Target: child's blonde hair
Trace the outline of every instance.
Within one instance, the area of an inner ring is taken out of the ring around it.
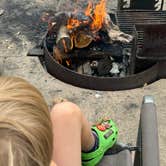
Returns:
[[[0,166],[49,166],[51,160],[52,154],[52,133],[50,116],[47,105],[44,99],[38,90],[34,87],[24,80],[19,78],[13,77],[0,77]]]

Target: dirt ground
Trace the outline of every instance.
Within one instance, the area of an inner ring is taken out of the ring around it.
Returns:
[[[96,121],[100,118],[104,116],[112,117],[118,124],[120,132],[119,140],[128,143],[135,144],[138,126],[141,102],[144,95],[153,95],[155,99],[157,107],[158,120],[159,132],[160,150],[161,166],[166,166],[166,132],[165,128],[166,124],[166,80],[160,80],[146,87],[131,90],[112,92],[106,92],[89,90],[83,89],[66,84],[52,77],[44,70],[36,57],[27,57],[26,55],[29,49],[31,48],[40,40],[46,29],[46,24],[40,21],[40,17],[43,12],[52,10],[56,11],[63,10],[70,10],[75,4],[76,0],[10,0],[1,0],[0,3],[0,70],[2,75],[6,75],[19,76],[28,80],[42,92],[49,105],[52,106],[52,99],[61,97],[65,98],[79,105],[87,118],[92,122]],[[110,0],[107,6],[108,10],[115,10],[117,3],[115,0]],[[79,2],[82,6],[86,5],[87,0],[80,0]]]

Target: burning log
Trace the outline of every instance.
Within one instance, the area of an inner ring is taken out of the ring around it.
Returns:
[[[65,54],[61,54],[63,53],[56,47],[54,47],[53,50],[53,56],[57,62],[62,63],[63,58],[64,60]]]
[[[133,37],[120,31],[119,27],[114,24],[111,19],[109,14],[107,14],[106,9],[106,0],[101,0],[95,7],[90,2],[85,12],[63,13],[63,12],[56,14],[54,19],[50,22],[48,30],[48,34],[54,33],[56,37],[54,46],[53,51],[53,55],[57,61],[61,63],[63,60],[74,59],[82,57],[86,59],[101,59],[107,57],[113,57],[117,52],[116,50],[114,54],[113,48],[111,54],[108,50],[108,55],[105,50],[103,54],[102,50],[94,50],[89,50],[85,53],[83,50],[76,52],[74,51],[78,49],[88,47],[93,42],[100,41],[105,43],[108,42],[112,46],[117,41],[121,43],[128,43],[132,41]],[[119,56],[123,54],[118,52]],[[94,56],[96,53],[96,57]],[[79,55],[77,54],[79,52]]]
[[[48,33],[51,34],[57,34],[62,26],[67,26],[67,22],[70,17],[70,14],[72,13],[61,12],[59,12],[49,18],[48,21]]]
[[[73,41],[68,33],[67,27],[65,26],[61,26],[58,33],[56,43],[57,49],[58,47],[60,51],[66,53],[70,52],[73,48]]]
[[[61,62],[62,60],[69,59],[69,57],[64,54],[70,53],[73,49],[74,47],[79,48],[83,48],[88,46],[93,40],[92,35],[88,34],[88,32],[84,30],[85,31],[81,31],[81,29],[84,29],[91,20],[89,17],[87,17],[81,13],[77,14],[77,15],[69,13],[58,13],[49,25],[48,31],[50,34],[55,33],[56,33],[56,41],[55,45],[53,49],[53,55],[57,61]],[[75,27],[76,25],[77,27],[77,20],[75,19],[79,19],[81,23],[78,27],[71,30],[69,25],[66,24],[69,22]]]
[[[74,46],[77,48],[83,48],[88,46],[93,40],[93,36],[91,31],[89,27],[90,23],[91,25],[92,19],[90,17],[85,15],[86,14],[82,12],[78,12],[78,13],[71,14],[71,16],[68,21],[67,28],[72,39],[73,37],[74,41]]]
[[[61,58],[61,62],[63,60],[81,60],[98,60],[103,59],[109,57],[111,57],[115,59],[121,59],[123,55],[123,51],[122,47],[118,44],[117,43],[115,44],[105,44],[100,46],[100,50],[98,50],[96,49],[96,45],[90,47],[90,49],[87,48],[83,49],[76,49],[71,52],[67,54],[66,54],[58,49],[56,45],[54,48],[54,52],[53,52],[55,59],[59,61]],[[98,44],[97,46],[99,46]]]
[[[79,48],[83,48],[88,46],[93,40],[92,36],[88,34],[85,34],[85,32],[81,31],[77,33],[76,34],[74,37],[74,41],[75,47]]]
[[[73,48],[73,40],[71,39],[69,33],[68,35],[67,27],[65,26],[61,26],[59,29],[57,36],[56,43],[53,49],[53,55],[56,60],[60,63],[61,63],[64,58],[66,58],[67,53],[69,53]]]
[[[49,47],[53,47],[48,49],[52,50],[53,48],[53,55],[55,59],[59,62],[61,62],[66,53],[70,52],[73,48],[73,42],[70,37],[70,36],[66,27],[67,26],[67,22],[70,16],[70,13],[63,12],[59,12],[54,15],[53,15],[47,20],[48,22],[48,30],[47,39],[48,39],[47,43],[51,43],[49,45]],[[55,41],[55,43],[52,42]]]

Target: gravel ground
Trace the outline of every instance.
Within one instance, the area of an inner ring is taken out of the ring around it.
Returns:
[[[135,144],[138,126],[141,102],[143,96],[148,94],[153,95],[156,101],[157,109],[159,130],[161,166],[166,166],[166,130],[164,129],[166,125],[166,112],[165,108],[166,104],[166,80],[160,80],[146,87],[130,90],[114,92],[101,92],[74,87],[64,83],[54,78],[44,71],[37,58],[33,57],[27,57],[26,55],[29,49],[31,48],[40,40],[46,29],[46,24],[41,22],[40,18],[43,12],[52,10],[56,11],[63,10],[71,10],[76,4],[76,0],[24,0],[1,0],[0,3],[0,70],[2,75],[20,76],[28,80],[42,91],[50,107],[54,98],[62,97],[74,102],[80,106],[88,119],[92,122],[96,121],[101,117],[105,116],[112,117],[117,123],[119,127],[120,133],[119,139],[124,142]],[[116,8],[117,4],[115,0],[110,0],[108,6],[108,10],[113,10]],[[77,3],[86,6],[86,1],[81,0]],[[166,2],[165,4],[165,10],[166,8]]]

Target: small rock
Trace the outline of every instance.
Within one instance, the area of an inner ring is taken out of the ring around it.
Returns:
[[[99,91],[97,91],[95,95],[95,96],[97,99],[102,97],[102,93]]]
[[[83,74],[83,66],[81,64],[77,69],[77,71],[79,74]]]
[[[126,74],[123,70],[120,74],[120,77],[125,77],[126,75]]]
[[[90,65],[91,68],[93,69],[97,69],[98,63],[98,61],[92,61]]]
[[[0,16],[4,14],[4,10],[2,9],[0,9]]]
[[[88,62],[84,64],[83,67],[83,73],[89,75],[93,74],[92,73],[91,67],[90,66],[90,62]]]
[[[15,43],[10,42],[10,43],[7,44],[7,48],[9,49],[13,49],[15,47]]]
[[[20,31],[16,33],[16,35],[20,35],[22,33]]]
[[[25,13],[29,16],[30,16],[34,15],[30,12],[27,12]]]
[[[116,63],[112,63],[112,69],[110,71],[111,74],[119,74],[120,73],[118,64]]]
[[[143,87],[146,87],[148,84],[149,83],[145,83]]]
[[[10,45],[6,48],[11,49],[14,47],[11,45]]]
[[[95,94],[96,99],[97,98],[100,98],[102,96],[99,94]]]

